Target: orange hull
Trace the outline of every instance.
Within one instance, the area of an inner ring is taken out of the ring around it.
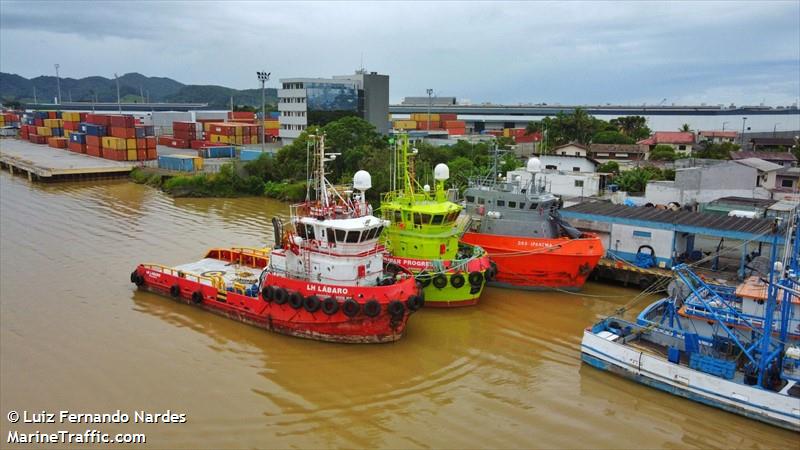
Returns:
[[[593,234],[585,233],[578,239],[563,238],[549,239],[496,235],[468,232],[461,238],[464,242],[484,248],[497,266],[498,273],[491,285],[527,289],[558,289],[577,290],[581,288],[605,251],[599,238]]]

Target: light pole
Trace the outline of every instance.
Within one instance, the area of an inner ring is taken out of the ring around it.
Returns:
[[[118,110],[120,114],[121,112],[121,106],[120,89],[119,84],[118,77],[117,73],[114,73],[115,78],[116,82],[117,97],[118,103]]]
[[[54,64],[54,65],[56,73],[57,83],[57,104],[60,105],[61,103],[60,79],[58,68],[61,66],[58,63]]]
[[[777,125],[779,125],[782,123],[775,123],[773,129],[773,138],[777,137],[776,136],[776,133]]]
[[[429,98],[428,107],[427,124],[428,122],[427,130],[429,135],[430,135],[431,123],[431,115],[432,99],[433,89],[429,88],[426,91]]]
[[[265,85],[269,78],[272,73],[262,72],[257,72],[258,79],[261,83],[262,97],[262,114],[260,126],[260,135],[262,154],[265,150],[265,142],[264,123],[266,115],[265,112]]]
[[[741,150],[744,150],[744,138],[745,126],[747,118],[748,117],[743,117],[742,120],[742,129],[741,136],[740,140]]]
[[[722,131],[725,131],[725,128],[726,124],[731,123],[728,121],[724,121],[722,125]]]

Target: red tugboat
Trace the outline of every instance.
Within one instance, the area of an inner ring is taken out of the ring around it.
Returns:
[[[325,155],[324,135],[314,137],[313,167],[314,176],[305,202],[291,206],[290,229],[285,231],[278,219],[273,219],[277,244],[273,251],[245,249],[211,250],[202,261],[172,268],[151,264],[138,266],[130,280],[140,287],[163,293],[228,317],[284,334],[329,342],[376,343],[396,341],[403,335],[409,316],[424,305],[421,289],[410,272],[383,260],[385,249],[377,240],[388,222],[373,216],[363,193],[372,186],[370,175],[362,170],[354,175],[355,194],[348,191],[340,194],[325,178],[325,163],[334,159],[336,154]],[[316,199],[310,200],[311,185],[316,190]]]

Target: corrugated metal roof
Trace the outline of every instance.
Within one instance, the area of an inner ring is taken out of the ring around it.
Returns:
[[[589,214],[610,217],[652,222],[675,225],[680,232],[682,227],[695,227],[706,228],[710,230],[718,230],[731,231],[759,235],[769,232],[773,226],[773,220],[767,219],[753,219],[687,211],[673,211],[647,207],[632,207],[621,205],[616,205],[609,202],[585,202],[562,210],[567,213]]]

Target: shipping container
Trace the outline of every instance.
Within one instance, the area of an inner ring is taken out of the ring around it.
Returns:
[[[66,139],[62,137],[52,137],[48,139],[48,144],[50,147],[57,148],[66,148],[67,146],[67,139]]]
[[[158,165],[161,169],[176,171],[193,172],[202,170],[203,166],[203,159],[199,157],[194,157],[186,155],[160,155],[158,158]]]
[[[272,155],[270,152],[263,152],[258,149],[249,149],[245,148],[240,151],[240,161],[251,161],[259,159],[262,154]]]
[[[236,153],[235,151],[235,147],[231,146],[208,146],[200,149],[198,153],[201,157],[206,158],[234,158]]]

